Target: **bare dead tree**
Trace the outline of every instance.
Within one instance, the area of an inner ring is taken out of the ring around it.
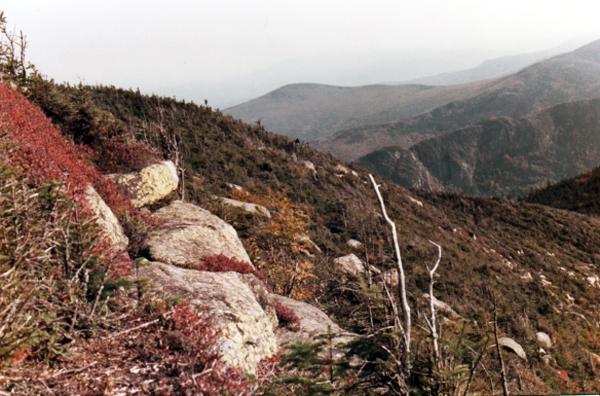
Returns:
[[[376,183],[371,173],[369,176],[371,180],[381,205],[383,215],[390,227],[392,231],[394,246],[396,252],[399,275],[399,289],[402,303],[404,324],[404,350],[405,354],[404,359],[404,370],[407,377],[410,373],[411,368],[410,363],[410,352],[411,330],[411,317],[410,306],[408,305],[405,281],[405,278],[395,223],[391,220],[387,214],[384,201],[379,190],[380,185]]]
[[[429,290],[430,301],[431,321],[429,324],[430,329],[433,339],[435,356],[437,361],[440,356],[438,342],[438,335],[436,327],[436,321],[434,303],[433,304],[434,299],[433,295],[434,275],[440,263],[442,254],[442,249],[440,245],[430,240],[429,242],[438,248],[438,258],[436,263],[431,271],[427,265],[430,277]]]
[[[0,12],[0,61],[2,64],[0,68],[1,72],[0,77],[0,81],[7,77],[19,80],[25,80],[27,76],[27,70],[25,54],[27,45],[27,39],[21,30],[18,34],[8,29],[4,12]]]

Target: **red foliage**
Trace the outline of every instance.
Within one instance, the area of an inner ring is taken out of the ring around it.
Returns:
[[[149,148],[143,143],[132,141],[124,142],[121,136],[115,136],[99,147],[90,152],[90,157],[100,171],[106,173],[114,173],[127,172],[141,169],[150,163],[159,161],[159,157],[151,152]]]
[[[284,326],[289,330],[295,332],[299,330],[300,320],[293,310],[287,307],[280,302],[278,298],[273,298],[273,302],[280,325]]]
[[[38,183],[42,184],[54,180],[62,181],[61,193],[80,203],[85,209],[88,205],[84,193],[88,184],[92,184],[100,195],[117,216],[129,213],[139,217],[138,211],[134,208],[129,199],[119,191],[115,183],[104,178],[101,173],[87,164],[84,160],[85,153],[64,137],[59,130],[55,128],[39,108],[30,103],[22,94],[14,90],[5,84],[0,84],[0,120],[2,124],[2,136],[11,144],[11,165],[20,167]],[[101,246],[106,247],[105,241]]]
[[[268,291],[272,293],[271,287],[266,283],[266,279],[264,275],[261,271],[254,268],[249,264],[234,257],[230,258],[222,254],[215,256],[208,256],[203,258],[204,262],[195,266],[194,269],[201,271],[216,272],[226,272],[231,271],[243,274],[253,274],[264,283]]]
[[[224,365],[219,356],[218,342],[217,337],[220,331],[214,328],[208,316],[196,314],[187,303],[183,302],[175,307],[171,323],[170,330],[176,332],[180,343],[184,346],[183,351],[179,356],[177,369],[182,371],[179,375],[163,379],[161,384],[165,387],[162,393],[166,395],[175,394],[187,394],[191,392],[195,395],[250,395],[252,390],[252,383],[243,379],[243,374],[240,370]]]

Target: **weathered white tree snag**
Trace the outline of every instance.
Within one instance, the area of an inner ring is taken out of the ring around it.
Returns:
[[[382,208],[382,213],[385,219],[391,227],[396,254],[399,273],[399,286],[402,303],[404,324],[405,358],[405,365],[404,369],[407,374],[410,372],[410,361],[409,357],[410,351],[411,327],[411,314],[407,299],[406,293],[405,278],[397,234],[395,223],[388,217],[383,199],[379,190],[380,185],[376,183],[371,173],[369,176],[373,184]]]
[[[436,359],[440,359],[439,358],[438,335],[436,327],[436,321],[433,297],[434,274],[441,260],[442,250],[440,245],[430,240],[429,242],[434,245],[438,247],[438,258],[436,263],[432,270],[429,270],[429,267],[427,265],[427,269],[429,272],[430,277],[429,292],[430,299],[431,321],[430,326],[433,339],[434,346],[434,350]]]

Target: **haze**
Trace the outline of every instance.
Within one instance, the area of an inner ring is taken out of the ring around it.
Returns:
[[[113,85],[198,101],[202,96],[216,107],[226,107],[265,93],[284,84],[299,82],[313,82],[343,85],[356,85],[409,80],[474,67],[486,59],[553,48],[575,38],[583,43],[600,37],[597,18],[600,13],[600,2],[590,0],[550,1],[453,1],[435,0],[419,1],[347,0],[307,1],[267,0],[173,1],[42,1],[0,1],[10,26],[21,29],[28,37],[28,58],[41,72],[58,81]]]

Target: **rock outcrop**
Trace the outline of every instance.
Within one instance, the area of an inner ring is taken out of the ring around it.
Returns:
[[[132,204],[137,207],[141,207],[156,202],[165,197],[175,190],[178,186],[179,180],[175,166],[172,161],[165,161],[146,167],[139,172],[135,172],[124,174],[116,174],[107,176],[112,180],[122,189],[131,200]]]
[[[359,249],[363,247],[364,245],[360,241],[353,239],[351,239],[347,241],[347,245],[355,249]]]
[[[234,228],[209,212],[194,205],[179,201],[175,201],[168,206],[157,211],[153,214],[162,222],[158,229],[152,232],[146,242],[148,246],[150,255],[153,260],[185,267],[201,262],[203,257],[209,256],[222,255],[244,261],[252,265],[251,261],[240,240]]]
[[[350,341],[358,335],[343,330],[336,324],[323,312],[319,309],[309,304],[278,295],[271,295],[278,300],[281,304],[288,308],[293,310],[296,315],[300,320],[299,330],[295,332],[283,329],[278,329],[276,333],[278,342],[280,345],[298,340],[306,342],[313,342],[317,340],[317,336],[329,334],[329,331],[336,336],[332,341],[334,352],[339,356],[342,352],[334,348],[339,344]]]
[[[97,222],[102,232],[110,241],[115,250],[120,251],[126,250],[129,242],[128,238],[124,233],[123,228],[114,214],[104,201],[92,186],[89,184],[85,192],[89,207],[94,213],[97,218]]]
[[[154,284],[154,289],[165,295],[185,300],[200,311],[206,307],[214,325],[224,330],[220,338],[220,348],[224,361],[247,372],[254,373],[260,360],[276,353],[278,349],[274,332],[277,325],[277,320],[270,296],[262,283],[252,274],[243,275],[235,272],[222,272],[218,273],[192,270],[182,268],[154,261],[151,266],[138,268],[138,276],[150,278]]]

